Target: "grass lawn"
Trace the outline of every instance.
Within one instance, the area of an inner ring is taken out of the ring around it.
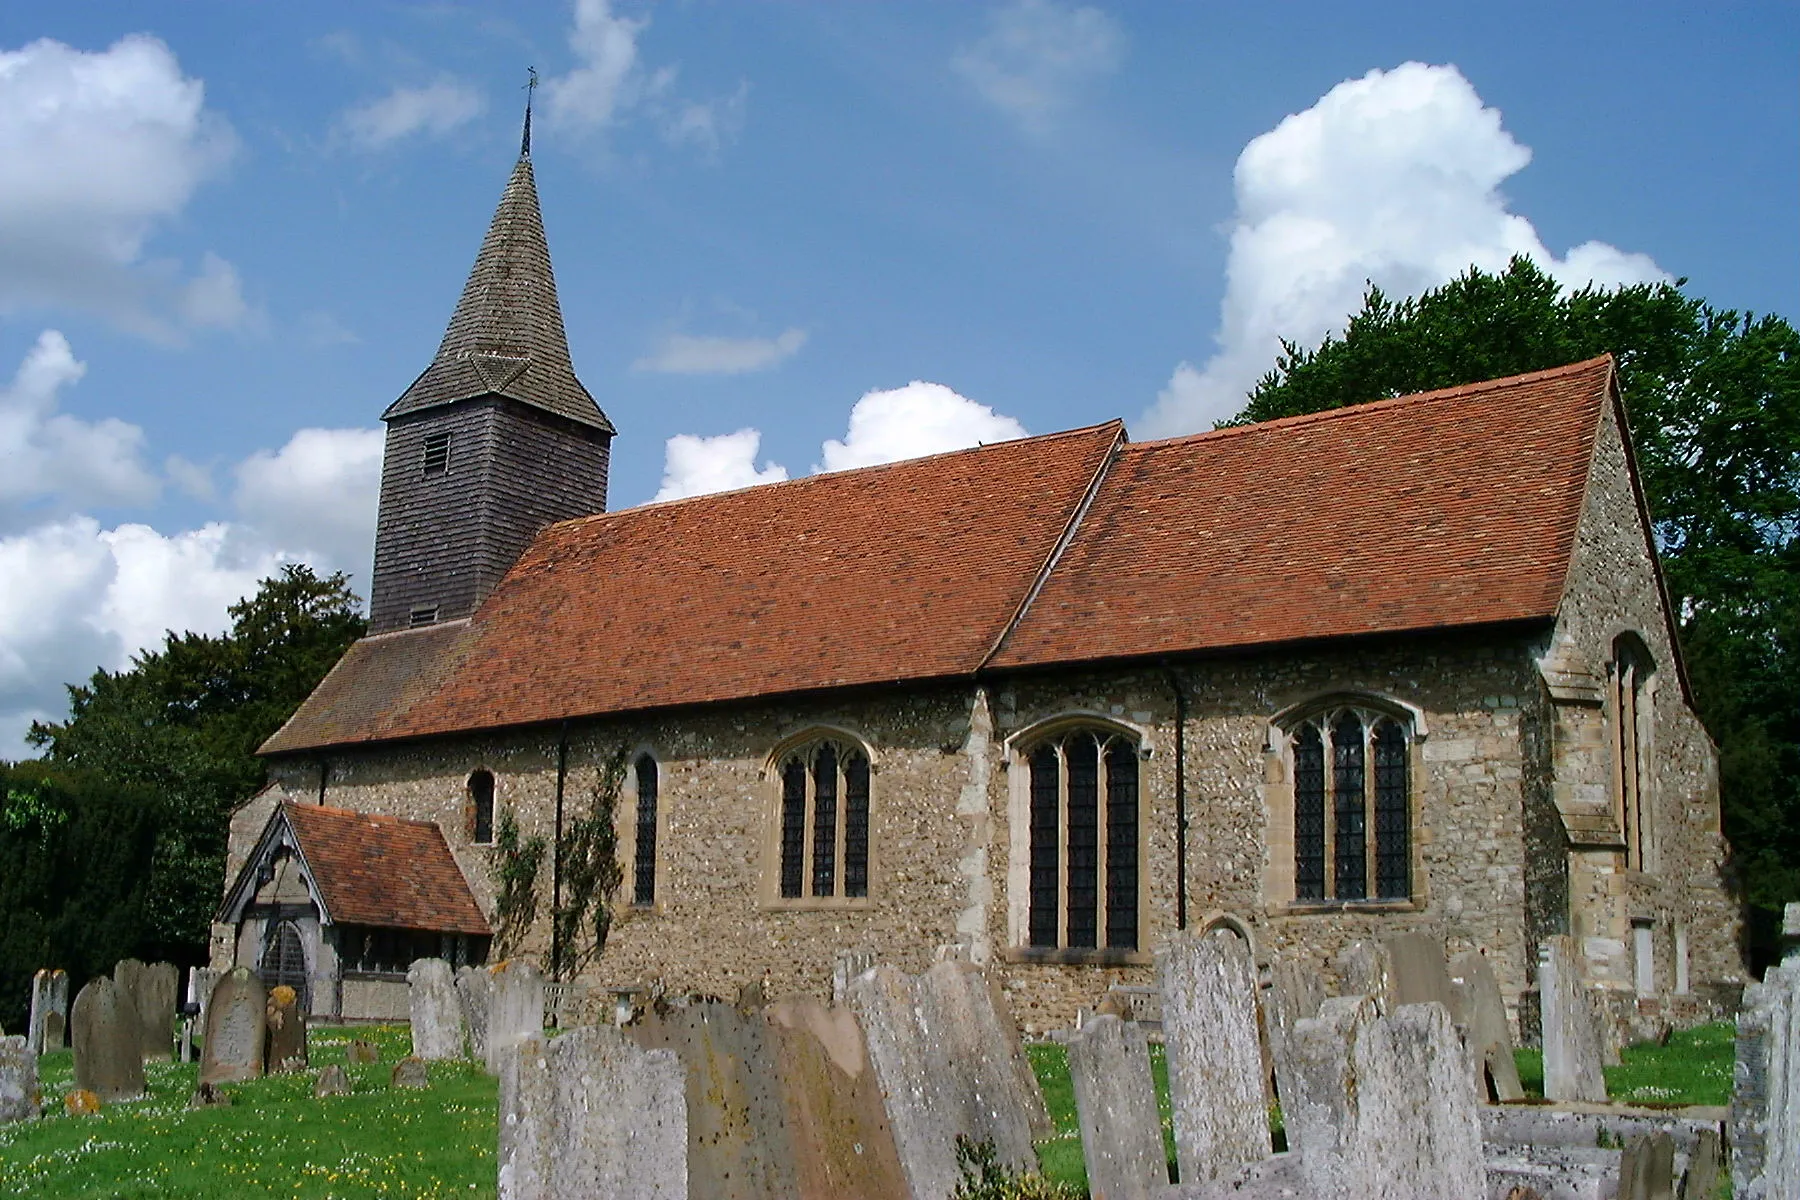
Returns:
[[[313,1071],[227,1086],[233,1106],[189,1111],[186,1106],[197,1076],[194,1065],[148,1064],[149,1099],[109,1106],[93,1117],[66,1117],[60,1099],[72,1086],[72,1057],[65,1051],[41,1059],[40,1081],[46,1101],[45,1120],[0,1126],[0,1197],[490,1197],[495,1194],[497,1086],[475,1062],[434,1063],[428,1091],[392,1090],[387,1082],[391,1065],[411,1048],[406,1027],[316,1028],[311,1037]],[[1728,1104],[1734,1055],[1734,1027],[1723,1023],[1675,1034],[1667,1047],[1647,1045],[1626,1049],[1623,1065],[1606,1070],[1610,1093],[1621,1102],[1644,1104]],[[1027,1047],[1057,1132],[1038,1147],[1045,1178],[1085,1191],[1086,1179],[1065,1049],[1045,1042]],[[311,1091],[319,1067],[344,1062],[344,1048],[353,1037],[370,1038],[382,1046],[383,1063],[349,1069],[356,1094],[315,1100]],[[1162,1047],[1151,1049],[1166,1151],[1174,1160],[1166,1068]],[[1541,1055],[1520,1050],[1517,1061],[1527,1089],[1541,1095]],[[1281,1115],[1270,1112],[1279,1147]]]

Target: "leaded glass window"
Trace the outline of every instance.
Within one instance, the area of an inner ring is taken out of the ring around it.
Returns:
[[[1292,758],[1294,838],[1294,896],[1299,901],[1399,900],[1411,897],[1411,825],[1410,734],[1405,723],[1385,713],[1346,705],[1312,715],[1289,729],[1289,744]]]
[[[868,896],[869,876],[870,763],[862,750],[828,739],[811,743],[786,755],[779,768],[782,792],[779,876],[781,898],[860,898]]]
[[[656,761],[648,754],[642,754],[634,762],[634,772],[637,791],[633,902],[640,906],[652,906],[655,901],[655,890],[658,808],[658,773]]]
[[[1136,949],[1138,945],[1139,865],[1139,781],[1137,745],[1127,739],[1105,731],[1078,729],[1038,745],[1024,759],[1029,773],[1029,892],[1026,937],[1032,947],[1084,949]]]
[[[492,843],[494,835],[494,815],[495,779],[491,772],[479,768],[469,776],[468,786],[471,809],[470,823],[472,840],[479,844]]]

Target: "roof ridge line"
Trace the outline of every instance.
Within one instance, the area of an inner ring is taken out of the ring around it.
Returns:
[[[1112,442],[1103,454],[1082,495],[1045,560],[1034,577],[1031,585],[1000,633],[977,664],[973,673],[980,673],[1001,650],[1010,636],[1022,622],[1036,599],[1041,593],[1098,495],[1113,463],[1117,461],[1128,441],[1123,420],[1114,422],[1117,426]]]

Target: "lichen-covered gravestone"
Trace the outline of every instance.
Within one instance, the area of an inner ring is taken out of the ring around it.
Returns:
[[[429,1069],[426,1061],[415,1055],[397,1061],[389,1074],[391,1087],[402,1089],[424,1089],[429,1087]]]
[[[457,994],[453,974],[448,962],[435,958],[421,958],[412,963],[407,973],[413,1054],[428,1061],[461,1058],[464,1053],[464,1032],[462,1006]]]
[[[352,1090],[348,1076],[343,1066],[334,1064],[323,1069],[315,1085],[314,1092],[315,1098],[323,1098],[328,1096],[349,1095]]]
[[[1607,1094],[1602,1068],[1603,1053],[1600,1032],[1593,1005],[1581,981],[1574,938],[1559,936],[1546,939],[1541,947],[1537,981],[1540,993],[1545,1098],[1552,1100],[1606,1102]]]
[[[643,1050],[615,1028],[583,1027],[548,1042],[540,1035],[525,1038],[501,1054],[498,1193],[500,1200],[573,1200],[577,1197],[607,1197],[613,1200],[688,1200],[685,1070],[675,1053],[665,1049]]]
[[[27,1044],[35,1055],[61,1049],[68,1005],[68,976],[62,969],[42,969],[34,973],[27,1031]],[[51,1027],[52,1016],[58,1017],[53,1031]]]
[[[1277,953],[1271,964],[1271,985],[1264,994],[1263,1020],[1278,1089],[1284,1096],[1290,1087],[1289,1078],[1291,1071],[1287,1056],[1287,1044],[1296,1022],[1316,1015],[1325,998],[1324,984],[1321,971],[1313,961],[1290,953]]]
[[[309,1060],[306,1017],[295,989],[286,985],[279,985],[269,991],[266,1004],[265,1017],[268,1037],[265,1068],[272,1073],[307,1069]]]
[[[1747,986],[1738,1018],[1737,1049],[1731,1119],[1731,1169],[1736,1200],[1780,1200],[1800,1194],[1800,962],[1789,960],[1766,971],[1762,982]]]
[[[135,959],[125,959],[115,964],[114,981],[129,996],[138,1016],[141,1053],[145,1061],[171,1061],[174,1056],[174,1021],[179,974],[173,964],[162,962],[147,964]]]
[[[237,967],[221,976],[215,985],[209,1004],[199,1075],[201,1084],[236,1082],[262,1077],[265,1067],[267,993],[261,979],[247,967]]]
[[[1257,979],[1246,942],[1228,931],[1199,935],[1177,934],[1157,950],[1177,1162],[1183,1184],[1203,1182],[1272,1155],[1257,1012]]]
[[[37,1055],[31,1051],[24,1036],[0,1037],[0,1124],[35,1119],[40,1115],[41,1101],[37,1076]]]
[[[1164,1147],[1146,1039],[1140,1027],[1112,1015],[1101,1015],[1089,1021],[1068,1040],[1068,1058],[1090,1191],[1109,1200],[1149,1200],[1164,1189],[1168,1181]]]
[[[485,1062],[490,1074],[499,1075],[502,1054],[527,1038],[541,1035],[544,1029],[545,987],[543,975],[535,965],[525,960],[506,960],[492,967]]]
[[[1494,1101],[1507,1102],[1523,1099],[1524,1095],[1514,1056],[1514,1044],[1498,982],[1486,957],[1478,951],[1466,951],[1455,956],[1448,967],[1456,1003],[1452,1011],[1457,1022],[1467,1031],[1467,1044],[1472,1056],[1480,1099],[1488,1099],[1490,1088]]]
[[[139,1019],[130,997],[104,975],[90,980],[77,996],[71,1012],[71,1040],[74,1052],[75,1088],[94,1093],[101,1101],[108,1102],[138,1098],[145,1094],[145,1087]]]
[[[456,970],[455,984],[466,1027],[470,1055],[486,1063],[488,1057],[487,1040],[492,988],[492,976],[485,967],[464,965]]]

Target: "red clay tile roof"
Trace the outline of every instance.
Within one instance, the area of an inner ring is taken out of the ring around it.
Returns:
[[[289,802],[281,806],[333,923],[483,935],[492,933],[436,823]]]
[[[1513,378],[1126,448],[1029,611],[989,664],[999,668],[1203,650],[1381,632],[1416,631],[1554,616],[1561,599],[1600,413],[1610,394],[1612,362],[1604,358]]]
[[[469,622],[367,638],[355,646],[262,752],[274,753],[874,683],[974,676],[977,671],[1190,652],[1359,634],[1417,631],[1556,616],[1601,412],[1612,392],[1610,357],[1550,371],[1162,442],[1124,444],[1119,423],[590,517],[547,527]]]

